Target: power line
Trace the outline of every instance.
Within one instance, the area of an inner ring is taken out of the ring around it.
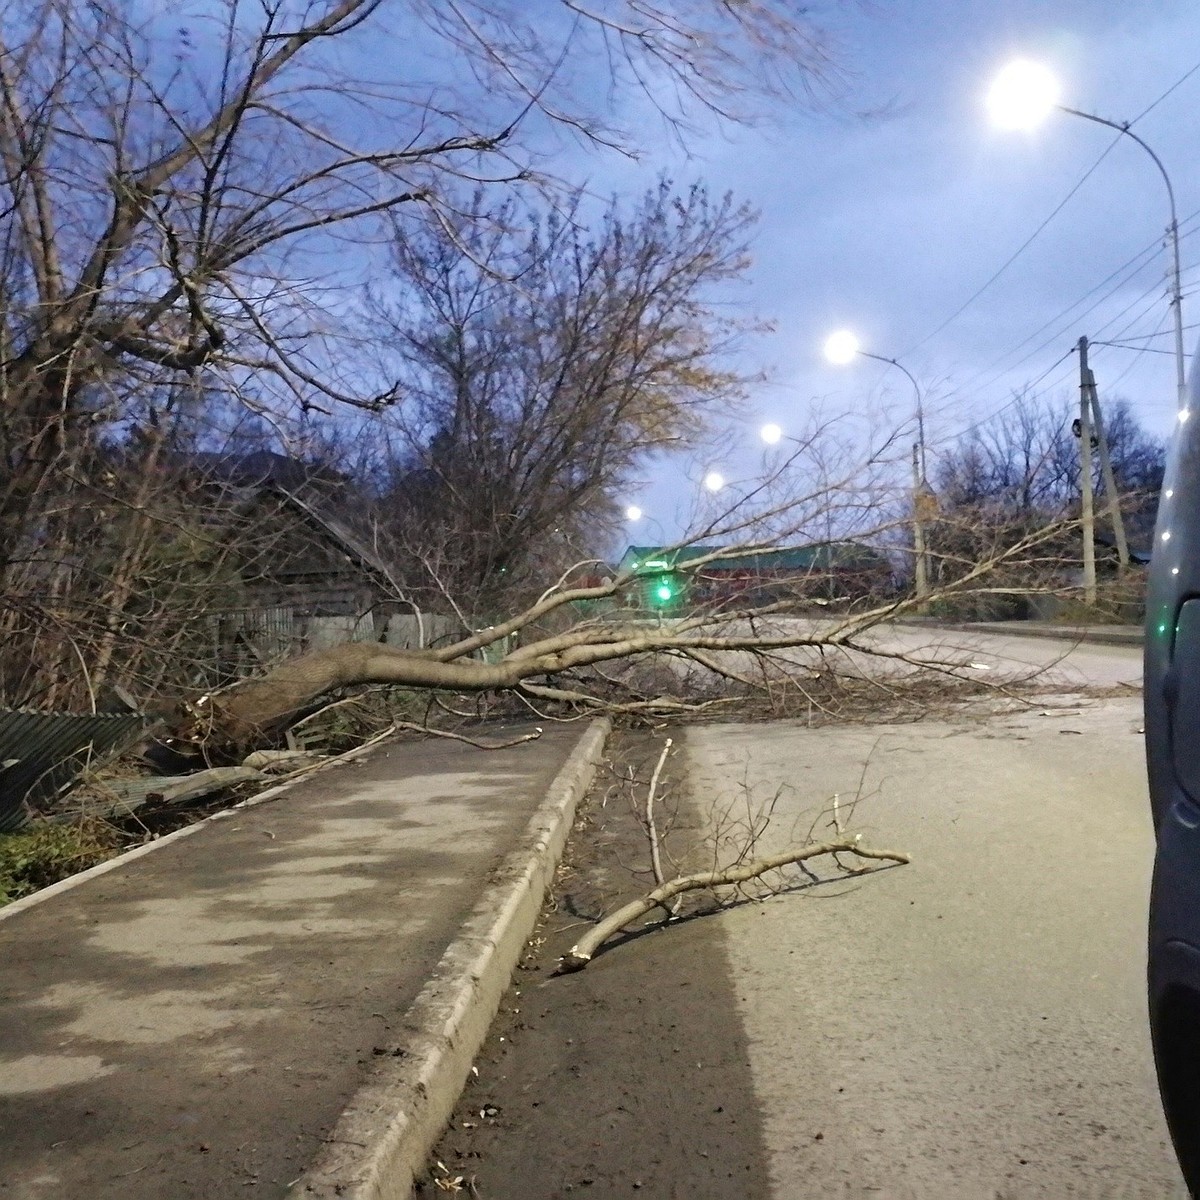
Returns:
[[[1150,264],[1146,261],[1126,272],[1107,292],[1084,310],[1073,315],[1068,315],[1102,286],[1121,273],[1129,264],[1117,270],[1105,280],[1025,338],[1016,346],[1002,352],[987,365],[963,382],[956,390],[961,392],[971,388],[987,391],[1004,375],[1014,371],[1055,344],[1070,331],[1071,325],[1078,325],[1102,303],[1116,294]],[[1053,327],[1052,332],[1024,355],[1014,361],[1010,357],[1039,335]],[[1156,289],[1157,285],[1138,293],[1133,303],[1137,303]]]
[[[1019,402],[1024,393],[1014,392],[1010,399],[991,412],[988,416],[974,421],[958,430],[950,439],[956,441],[974,430],[979,428],[995,419]],[[1076,346],[1072,345],[1068,350],[1057,359],[1038,377],[1026,385],[1024,391],[1031,391],[1039,385],[1049,375],[1076,352]]]
[[[1161,302],[1158,284],[1144,290],[1121,309],[1100,325],[1093,330],[1093,334],[1102,334],[1119,321],[1132,309],[1139,304],[1144,303],[1144,307],[1135,318],[1118,331],[1117,337],[1122,335],[1155,309]]]
[[[1162,240],[1159,236],[1147,244],[1076,300],[1046,320],[1015,346],[997,356],[989,366],[981,370],[975,378],[990,371],[1001,363],[1009,354],[1014,353],[1052,326],[1065,318],[1092,296],[1111,282],[1116,281],[1114,285],[1098,302],[1071,318],[1073,322],[1087,315],[1100,303],[1112,295],[1144,269],[1152,264],[1153,257],[1161,248]],[[1196,209],[1179,223],[1181,241],[1200,232],[1200,209]],[[1194,264],[1183,269],[1184,273],[1196,269]],[[1193,222],[1197,223],[1185,233],[1184,228]],[[1117,278],[1126,272],[1125,278]]]
[[[1113,345],[1117,346],[1124,345],[1132,341],[1148,340],[1153,338],[1170,336],[1172,331],[1160,328],[1157,332],[1143,335],[1138,335],[1117,341],[1108,342],[1103,344]],[[1183,326],[1183,331],[1185,332],[1200,328],[1200,323],[1195,323]],[[1173,351],[1160,351],[1164,353],[1173,353]],[[1098,342],[1095,344],[1102,344]]]
[[[1114,148],[1122,135],[1118,135],[1077,182],[1063,199],[1004,263],[957,309],[939,325],[917,343],[903,352],[900,357],[908,357],[945,329],[993,285],[1034,241],[1074,196]]]
[[[1119,132],[1098,158],[1070,190],[1064,198],[1034,230],[1030,235],[981,286],[948,317],[927,335],[899,356],[906,357],[922,347],[954,321],[1000,278],[1004,273],[1037,238],[1079,190],[1116,146],[1124,134]],[[1134,125],[1160,104],[1200,69],[1199,61],[1173,83],[1148,106],[1128,122],[1127,128]]]
[[[971,386],[989,373],[996,372],[996,377],[1021,365],[1053,343],[1066,331],[1066,326],[1080,321],[1152,264],[1154,256],[1161,247],[1161,239],[1156,238],[1076,300],[1046,320],[1018,343],[1000,353],[987,365],[968,378],[963,387]],[[1060,322],[1064,325],[1022,358],[1002,370],[996,371],[1007,359],[1043,333]],[[1079,306],[1115,279],[1113,287],[1090,306],[1074,316],[1070,316]],[[1179,223],[1181,228],[1200,217],[1199,208]],[[1187,237],[1200,231],[1199,224],[1183,236]],[[992,380],[983,386],[990,386]]]
[[[1136,351],[1138,355],[1145,353],[1151,353],[1164,355],[1174,358],[1174,350],[1168,350],[1151,347],[1135,347],[1123,342],[1116,342],[1100,340],[1088,341],[1091,346],[1112,347]],[[1163,333],[1172,333],[1169,329]]]
[[[1109,389],[1115,389],[1130,373],[1135,367],[1143,355],[1150,351],[1148,347],[1141,347],[1134,352],[1125,368],[1105,386]],[[1159,323],[1160,329],[1166,322],[1166,317],[1164,313]],[[1174,351],[1163,351],[1163,353],[1174,355]]]
[[[1073,342],[1069,348],[1038,376],[1024,385],[1020,392],[1014,391],[1011,398],[994,409],[988,416],[972,422],[952,436],[952,440],[958,440],[973,430],[991,422],[1014,406],[1023,395],[1035,390],[1067,359],[1076,352],[1077,344]],[[1156,288],[1149,288],[1141,293],[1096,331],[1101,332],[1119,320],[1132,308],[1143,302],[1143,308],[1118,332],[1118,336],[1134,326],[1157,308],[1160,300],[1156,297],[1151,297]],[[1125,378],[1134,367],[1147,348],[1127,347],[1135,350],[1132,360],[1113,383]],[[1048,385],[1044,390],[1051,390],[1064,382],[1071,372],[1067,372]],[[1158,331],[1146,337],[1161,336],[1165,317],[1159,320]],[[1089,343],[1093,345],[1105,345],[1103,341],[1095,341],[1089,336]],[[957,388],[946,400],[962,392],[963,388]],[[1174,354],[1170,350],[1161,353]]]
[[[951,396],[957,395],[977,385],[977,381],[988,375],[993,375],[978,390],[987,390],[1004,374],[1016,369],[1056,342],[1069,331],[1071,324],[1078,324],[1101,304],[1116,294],[1152,263],[1152,257],[1160,245],[1157,239],[1118,267],[1081,297],[1046,321],[1015,346],[1001,353],[986,366],[957,386]],[[1007,366],[1000,368],[1010,356],[1056,324],[1061,325],[1053,333],[1023,357]],[[1131,308],[1154,293],[1159,285],[1155,284],[1139,293],[1128,305],[1097,330],[1102,332]],[[1081,304],[1106,285],[1114,281],[1113,286],[1083,311],[1071,315]],[[1200,209],[1188,216],[1181,225],[1200,217]],[[1131,322],[1127,329],[1137,322]]]
[[[1145,109],[1134,117],[1128,124],[1132,125],[1139,121],[1156,107],[1200,69],[1200,61],[1192,67]]]
[[[1008,359],[1046,331],[1066,320],[1077,323],[1126,286],[1151,264],[1162,243],[1161,236],[1154,240],[1068,306],[1047,320],[1015,346],[1009,348],[942,400],[939,407],[959,396],[978,379],[995,371]],[[1033,243],[1094,173],[1124,135],[1119,133],[1064,197],[1021,244],[972,295],[929,333],[899,356],[906,358],[924,346],[956,320],[989,289]],[[1075,343],[1018,393],[984,417],[962,427],[951,439],[957,440],[1000,416],[1018,403],[1022,395],[1038,387],[1077,350]],[[1200,69],[1199,62],[1194,65],[1128,123],[1130,127],[1147,115]],[[1044,350],[1062,335],[1063,330],[1058,330],[1012,365],[1001,369],[984,387],[990,387],[1000,375],[1015,369]],[[1102,333],[1162,285],[1157,283],[1142,292],[1098,329]],[[1181,241],[1200,231],[1200,223],[1184,232],[1185,227],[1200,218],[1200,208],[1177,224],[1177,234]],[[1136,348],[1131,362],[1117,377],[1118,381],[1128,375],[1142,356],[1154,348]],[[1120,333],[1132,328],[1158,303],[1157,299],[1133,318]],[[1076,309],[1112,282],[1111,286],[1082,312],[1075,313]],[[1067,379],[1068,371],[1048,386],[1054,387]],[[1160,327],[1144,339],[1165,335]]]

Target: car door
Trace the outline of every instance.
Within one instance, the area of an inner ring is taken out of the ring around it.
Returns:
[[[1200,1196],[1200,399],[1195,361],[1187,406],[1181,413],[1169,456],[1157,520],[1147,599],[1144,690],[1146,750],[1151,803],[1157,842],[1149,921],[1148,980],[1151,1031],[1162,1102],[1177,1154],[1191,1193]]]

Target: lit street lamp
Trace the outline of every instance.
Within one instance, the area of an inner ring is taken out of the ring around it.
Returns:
[[[642,509],[638,505],[631,504],[625,508],[624,514],[627,520],[633,524],[641,520],[644,514]]]
[[[762,426],[760,430],[760,437],[762,441],[768,445],[775,445],[779,443],[784,435],[782,429],[777,423],[769,423]]]
[[[1137,143],[1152,159],[1165,184],[1169,205],[1170,221],[1167,231],[1171,254],[1170,301],[1174,324],[1177,393],[1181,412],[1186,411],[1186,367],[1184,354],[1179,236],[1175,197],[1171,181],[1160,158],[1143,139],[1132,131],[1130,122],[1117,122],[1059,103],[1060,87],[1056,77],[1044,65],[1027,60],[1018,60],[1009,64],[996,78],[987,96],[987,106],[993,121],[1002,128],[1027,130],[1035,128],[1055,109],[1113,129]]]
[[[824,353],[827,360],[836,365],[847,365],[860,355],[895,367],[904,373],[913,386],[916,398],[916,414],[918,430],[917,448],[919,453],[921,483],[926,483],[927,471],[923,413],[923,398],[919,384],[908,369],[896,359],[876,354],[862,349],[857,336],[848,330],[842,330],[829,335],[824,346]]]
[[[924,533],[924,516],[931,492],[928,485],[923,410],[923,396],[917,380],[906,367],[896,359],[863,350],[856,335],[846,329],[830,334],[824,345],[824,353],[827,360],[837,365],[849,365],[858,355],[899,368],[913,386],[916,400],[917,440],[913,447],[913,522],[914,544],[914,588],[919,610],[923,610],[929,587],[928,559]]]
[[[720,491],[725,485],[726,481],[723,475],[719,472],[712,470],[705,475],[703,482],[704,487],[709,491],[715,493]]]

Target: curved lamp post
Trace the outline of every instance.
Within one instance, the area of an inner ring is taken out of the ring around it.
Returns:
[[[913,447],[913,525],[914,547],[914,589],[919,611],[924,611],[929,588],[928,554],[924,534],[924,515],[925,499],[930,490],[928,486],[922,391],[916,379],[906,367],[896,359],[863,350],[856,335],[846,329],[830,334],[824,345],[824,353],[827,360],[838,365],[847,365],[859,356],[869,358],[897,368],[907,377],[913,387],[916,400],[917,440]]]
[[[827,360],[837,365],[847,365],[859,356],[869,358],[896,367],[908,378],[914,389],[916,400],[916,413],[918,432],[917,448],[920,461],[920,478],[922,483],[926,482],[927,470],[926,463],[922,392],[917,380],[905,366],[896,359],[880,355],[864,350],[855,334],[847,330],[841,330],[830,335],[825,342],[824,351]]]
[[[1059,103],[1060,88],[1057,79],[1044,65],[1027,60],[1016,60],[1000,72],[988,93],[987,106],[994,122],[1002,128],[1027,130],[1037,127],[1054,109],[1116,130],[1138,144],[1151,158],[1165,185],[1168,199],[1170,220],[1167,231],[1171,255],[1170,290],[1170,306],[1173,313],[1177,392],[1181,413],[1187,410],[1186,367],[1184,354],[1180,257],[1177,211],[1173,186],[1162,160],[1143,139],[1132,131],[1129,122],[1117,122]]]

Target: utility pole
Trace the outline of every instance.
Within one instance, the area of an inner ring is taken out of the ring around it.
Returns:
[[[1088,366],[1088,339],[1084,336],[1077,341],[1080,361],[1080,409],[1079,426],[1080,430],[1081,494],[1081,518],[1083,545],[1083,574],[1085,601],[1089,606],[1094,606],[1097,598],[1094,538],[1094,515],[1091,473],[1092,468],[1090,370]]]
[[[1112,521],[1120,571],[1124,573],[1129,565],[1129,553],[1125,529],[1102,416],[1093,372],[1088,368],[1084,368],[1085,386],[1090,398],[1090,406],[1100,455],[1102,474],[1108,499],[1107,508]],[[1084,351],[1086,355],[1086,339],[1084,339]]]
[[[917,601],[916,610],[920,614],[928,611],[928,595],[929,591],[926,547],[924,534],[923,505],[925,498],[925,482],[922,469],[922,459],[923,443],[916,443],[912,451],[913,481],[912,501],[913,505],[914,568],[915,597]]]

